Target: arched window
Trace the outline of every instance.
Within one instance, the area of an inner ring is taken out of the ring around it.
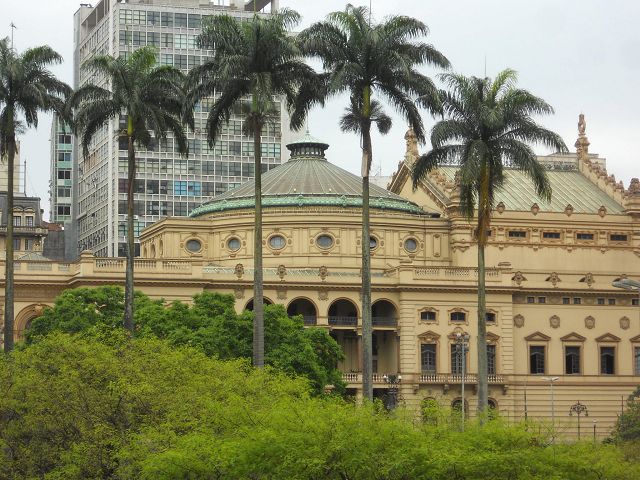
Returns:
[[[328,313],[328,319],[329,325],[338,326],[357,326],[358,315],[356,306],[352,301],[345,299],[338,299],[330,305]]]
[[[299,315],[302,315],[303,319],[305,325],[316,325],[317,321],[317,313],[315,305],[309,300],[305,298],[297,298],[292,301],[287,308],[287,314],[291,317]]]

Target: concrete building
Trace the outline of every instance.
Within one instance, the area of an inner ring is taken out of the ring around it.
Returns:
[[[73,144],[73,136],[70,128],[58,119],[54,113],[50,138],[50,147],[51,151],[50,160],[50,188],[49,192],[50,200],[50,211],[49,218],[52,223],[57,223],[61,225],[72,220],[71,212],[72,204],[73,178],[72,164]]]
[[[415,410],[428,398],[445,406],[465,404],[472,416],[475,412],[477,373],[477,277],[474,226],[458,213],[459,189],[454,165],[440,167],[413,191],[409,171],[419,152],[414,135],[408,131],[406,152],[387,190],[371,185],[371,239],[361,239],[361,179],[330,163],[324,156],[328,145],[309,136],[291,144],[292,160],[263,175],[264,301],[284,305],[291,315],[301,314],[306,325],[328,329],[344,350],[345,359],[340,365],[352,394],[361,395],[361,288],[360,257],[363,246],[372,250],[372,281],[375,395],[382,396],[387,391],[384,374],[401,374],[400,400]],[[640,310],[637,293],[614,288],[611,282],[622,277],[640,278],[640,180],[634,178],[627,189],[606,172],[604,160],[588,152],[588,138],[581,132],[576,155],[543,157],[554,192],[550,204],[537,197],[529,181],[517,170],[507,169],[508,186],[499,192],[486,253],[490,403],[507,420],[537,419],[549,421],[554,413],[560,435],[576,435],[578,419],[568,413],[578,401],[588,408],[589,426],[596,420],[596,434],[604,438],[609,432],[627,396],[640,382]],[[194,294],[207,290],[233,294],[238,312],[252,305],[254,193],[251,181],[193,209],[191,217],[166,217],[141,233],[141,257],[136,262],[136,288],[157,299],[189,301]],[[124,283],[124,258],[98,258],[86,250],[75,263],[20,260],[16,266],[16,338],[62,291],[71,287]],[[464,376],[456,344],[459,334],[470,336]],[[555,377],[553,403],[549,377]]]
[[[105,78],[94,78],[93,74],[81,68],[83,62],[95,55],[106,54],[125,57],[140,46],[150,45],[157,47],[160,65],[173,65],[185,71],[205,61],[212,52],[198,49],[195,42],[203,21],[209,16],[226,13],[242,19],[253,15],[254,2],[193,0],[131,0],[127,1],[103,0],[94,6],[82,5],[75,15],[75,87],[91,82],[105,85]],[[186,160],[175,153],[172,138],[160,143],[154,151],[139,151],[135,192],[135,235],[139,235],[142,229],[167,216],[185,216],[195,207],[210,198],[253,178],[252,140],[242,136],[242,117],[234,114],[213,150],[208,147],[203,131],[211,99],[198,106],[196,113],[196,133],[189,133],[190,156]],[[117,119],[95,135],[89,157],[83,158],[76,147],[72,178],[76,178],[72,216],[75,222],[69,233],[76,237],[78,251],[90,249],[100,256],[122,256],[125,250],[126,176],[127,155],[125,145],[119,142],[117,132],[122,128]],[[262,138],[264,170],[268,170],[286,160],[284,145],[291,140],[286,109],[282,108],[280,121],[267,127]],[[277,7],[277,2],[257,1],[255,6],[258,11]]]
[[[17,258],[38,258],[44,260],[42,256],[44,238],[48,235],[48,231],[43,221],[40,205],[40,198],[36,197],[28,197],[21,193],[15,195],[13,213],[7,212],[7,192],[0,192],[0,250],[2,258],[4,258],[6,243],[6,234],[8,221],[12,222],[14,227],[13,234],[14,257]]]

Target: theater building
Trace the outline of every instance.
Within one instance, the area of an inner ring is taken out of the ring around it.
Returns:
[[[427,398],[446,406],[460,404],[463,380],[467,408],[473,416],[477,399],[476,287],[477,279],[474,226],[458,213],[456,165],[440,167],[413,190],[409,172],[419,153],[414,135],[408,131],[406,154],[386,189],[371,185],[371,239],[361,239],[361,179],[326,160],[328,145],[308,135],[289,145],[291,160],[263,174],[264,302],[283,304],[291,315],[302,315],[306,325],[329,329],[346,354],[340,367],[353,394],[361,394],[361,363],[360,259],[362,247],[372,249],[373,359],[375,394],[382,396],[388,387],[383,378],[384,374],[401,374],[400,400],[415,409]],[[628,395],[640,382],[640,310],[637,293],[612,287],[613,280],[640,276],[640,181],[634,178],[627,189],[606,172],[604,160],[588,152],[589,143],[582,129],[573,154],[541,157],[554,190],[549,204],[536,196],[533,187],[520,171],[508,169],[506,187],[499,193],[486,252],[490,402],[507,420],[550,419],[553,410],[558,428],[567,435],[576,435],[578,418],[568,414],[577,401],[588,408],[589,419],[580,418],[583,430],[595,428],[598,436],[607,436]],[[166,218],[145,229],[140,236],[141,258],[136,260],[136,287],[153,297],[188,301],[196,292],[215,291],[234,294],[237,311],[252,307],[254,188],[250,181],[194,209],[189,218]],[[87,250],[76,263],[21,261],[16,263],[16,335],[20,337],[28,324],[65,288],[124,283],[124,258],[97,258]],[[456,343],[461,333],[470,335],[464,370]]]

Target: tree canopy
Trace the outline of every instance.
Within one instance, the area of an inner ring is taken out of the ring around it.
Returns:
[[[200,348],[205,354],[224,360],[237,359],[250,359],[252,355],[252,333],[253,313],[248,311],[237,314],[234,309],[234,298],[230,295],[205,292],[194,296],[193,305],[176,301],[165,307],[162,301],[153,300],[140,292],[135,293],[135,313],[136,335],[144,337],[154,336],[168,341],[171,345],[178,346],[187,345]],[[321,393],[326,385],[334,385],[338,392],[344,392],[344,384],[336,365],[343,356],[341,348],[323,328],[305,328],[301,316],[290,318],[282,306],[273,305],[265,307],[265,324],[266,364],[290,375],[303,375],[309,380],[315,393]],[[124,304],[124,296],[121,288],[113,286],[82,288],[64,291],[56,300],[54,307],[45,310],[41,316],[33,320],[26,334],[27,342],[32,344],[53,331],[69,333],[90,332],[96,326],[103,330],[120,328]]]

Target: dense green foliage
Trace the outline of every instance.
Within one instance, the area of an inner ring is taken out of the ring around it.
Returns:
[[[137,335],[147,337],[152,335],[169,341],[172,346],[187,345],[198,347],[208,355],[224,360],[244,358],[250,359],[252,354],[252,331],[253,313],[246,311],[238,315],[234,309],[234,300],[232,296],[206,292],[195,296],[192,306],[176,301],[166,307],[162,301],[155,301],[140,292],[135,293],[135,320]],[[314,392],[321,393],[326,385],[334,385],[339,393],[345,388],[336,365],[343,355],[339,345],[329,335],[326,330],[317,328],[305,328],[301,317],[289,318],[282,305],[265,306],[265,324],[266,364],[291,375],[304,375],[311,382]],[[66,291],[58,297],[53,308],[45,310],[42,316],[35,318],[26,334],[27,341],[31,343],[53,331],[72,333],[85,332],[96,326],[109,329],[120,328],[124,305],[123,293],[119,287],[108,286],[96,288],[82,288]]]
[[[481,428],[471,422],[463,434],[453,429],[415,422],[405,411],[389,416],[368,405],[356,406],[334,396],[310,397],[306,383],[269,369],[253,369],[247,360],[221,361],[204,355],[199,349],[173,346],[152,336],[129,338],[123,330],[94,327],[81,336],[55,333],[0,359],[0,479],[44,478],[51,479],[220,479],[224,478],[373,479],[553,479],[584,480],[607,479],[632,480],[640,477],[640,466],[625,461],[616,446],[583,444],[549,446],[549,439],[522,428],[505,426],[498,420]]]
[[[614,432],[614,439],[627,442],[630,441],[637,442],[640,446],[640,387],[637,387],[634,391],[628,398],[625,411],[618,417]]]

